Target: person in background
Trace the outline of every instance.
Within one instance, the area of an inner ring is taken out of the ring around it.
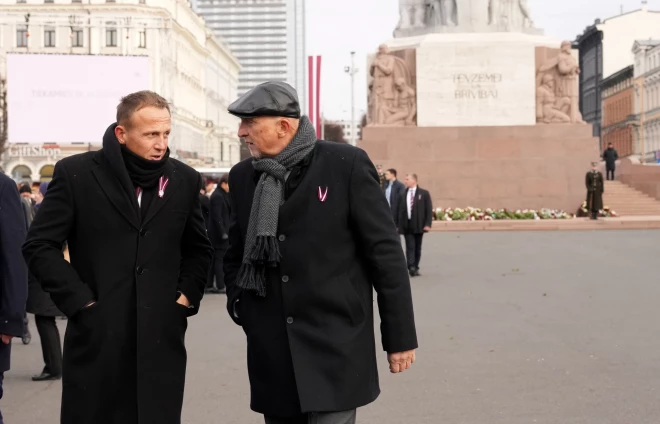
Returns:
[[[405,187],[397,178],[397,171],[391,168],[385,172],[386,184],[384,192],[390,208],[396,227],[399,228],[399,212],[401,204],[405,197]]]
[[[21,207],[25,221],[25,227],[26,231],[32,223],[36,213],[37,206],[30,188],[26,183],[20,189],[20,195]],[[29,327],[29,319],[26,311],[24,318],[24,333],[21,338],[23,344],[28,345],[31,341],[31,333]]]
[[[384,189],[386,184],[386,178],[385,174],[382,169],[382,165],[378,164],[377,166],[376,164],[376,168],[379,179],[379,183],[382,189]]]
[[[32,377],[32,381],[49,381],[61,379],[62,373],[62,351],[60,335],[55,318],[63,315],[57,308],[51,299],[49,294],[44,291],[41,286],[32,273],[28,273],[28,296],[26,308],[27,312],[35,315],[35,322],[41,342],[41,346],[44,363],[45,365],[41,373]],[[48,187],[48,183],[41,183],[37,197],[37,208],[41,203]]]
[[[374,326],[374,288],[377,296],[382,344],[392,373],[404,372],[413,365],[417,343],[410,281],[401,245],[373,163],[364,151],[350,145],[317,140],[315,129],[309,119],[301,114],[296,91],[284,82],[266,82],[255,87],[229,106],[229,112],[242,119],[237,134],[244,138],[252,156],[234,166],[229,175],[231,205],[230,246],[224,260],[229,315],[246,332],[252,409],[265,415],[265,424],[355,424],[356,409],[374,401],[380,394]]]
[[[26,234],[26,224],[17,187],[13,180],[3,174],[0,174],[0,400],[3,395],[3,387],[4,373],[10,369],[11,343],[13,337],[22,337],[24,333],[24,325],[25,307],[27,296],[27,270],[21,254],[21,246],[25,240]],[[0,424],[4,422],[0,411]]]
[[[616,162],[618,159],[618,155],[617,151],[613,148],[613,144],[609,143],[607,149],[603,153],[603,159],[606,164],[606,176],[607,180],[615,180],[615,174]]]
[[[211,205],[209,196],[207,190],[210,184],[206,183],[203,183],[200,189],[200,194],[199,198],[203,217],[204,217],[205,227],[207,231],[207,236],[209,236],[210,220],[210,215]],[[214,277],[213,272],[213,267],[211,266],[208,271],[208,276],[205,288],[205,293],[209,293],[213,292],[213,281]]]
[[[209,198],[212,195],[216,188],[216,185],[214,181],[210,180],[206,183],[205,192],[206,190],[206,194]]]
[[[590,215],[590,219],[597,220],[599,211],[603,209],[603,203],[604,183],[602,173],[597,169],[598,165],[598,162],[592,162],[592,168],[586,175],[585,182],[587,190],[587,209]]]
[[[38,211],[41,204],[43,200],[49,184],[48,182],[44,182],[40,183],[38,191],[36,192],[34,196],[35,204],[35,211]]]
[[[215,277],[216,287],[212,288],[212,292],[219,293],[226,293],[226,289],[224,279],[223,260],[229,246],[229,240],[228,236],[231,210],[229,194],[228,174],[224,174],[220,179],[217,187],[211,196],[211,220],[209,230],[209,237],[215,249],[214,263],[212,269]]]
[[[407,174],[405,182],[407,188],[404,200],[400,205],[399,214],[399,232],[404,235],[406,247],[406,255],[410,276],[420,276],[419,269],[422,250],[422,241],[424,233],[431,230],[433,215],[433,210],[431,198],[429,192],[418,187],[418,178],[416,174]]]

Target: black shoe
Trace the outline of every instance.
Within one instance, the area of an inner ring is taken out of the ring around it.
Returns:
[[[25,334],[22,337],[22,342],[24,345],[28,345],[31,341],[31,334],[29,330],[27,330]]]
[[[226,294],[226,287],[224,287],[220,289],[216,289],[216,293],[221,294]]]
[[[35,376],[32,377],[32,381],[49,381],[60,380],[62,377],[60,373],[60,375],[56,375],[44,372],[42,372],[42,374]]]
[[[420,271],[419,273],[419,268],[415,268],[413,274],[413,276],[421,276]]]
[[[205,288],[205,294],[217,294],[220,292],[215,287]]]

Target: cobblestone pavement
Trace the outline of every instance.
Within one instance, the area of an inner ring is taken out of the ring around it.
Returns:
[[[660,231],[611,231],[605,232],[531,232],[433,233],[426,236],[422,264],[423,276],[413,280],[417,325],[421,347],[415,367],[401,375],[389,375],[384,353],[380,357],[382,394],[377,402],[358,411],[358,423],[381,424],[417,423],[430,424],[558,424],[657,424],[660,420],[660,287],[658,274]],[[187,424],[230,423],[256,424],[263,422],[260,416],[250,411],[244,333],[225,315],[224,296],[210,294],[204,301],[200,315],[191,319],[187,336],[189,358],[183,422]],[[31,321],[33,340],[28,347],[14,341],[13,368],[5,378],[5,397],[0,403],[7,424],[58,424],[61,383],[34,383],[29,377],[42,369],[38,335]],[[59,321],[63,331],[67,321]]]

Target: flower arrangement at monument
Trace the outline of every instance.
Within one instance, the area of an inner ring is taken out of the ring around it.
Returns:
[[[598,217],[618,217],[617,213],[609,208],[608,206],[604,206],[604,208],[598,212]],[[576,216],[579,217],[589,217],[589,212],[587,208],[587,202],[585,201],[578,210]]]
[[[527,209],[521,210],[495,209],[488,208],[486,209],[468,207],[466,208],[437,208],[435,212],[436,220],[445,221],[467,221],[490,220],[537,220],[560,219],[570,219],[576,216],[561,210],[542,209],[538,210]]]
[[[479,221],[483,220],[487,221],[494,220],[542,220],[565,219],[572,219],[577,217],[588,216],[586,208],[586,204],[583,204],[577,215],[566,212],[562,210],[544,209],[537,210],[529,209],[520,210],[494,209],[489,208],[485,209],[469,207],[465,208],[437,208],[435,211],[435,219],[441,221]],[[618,215],[606,206],[599,214],[600,217],[617,217]]]

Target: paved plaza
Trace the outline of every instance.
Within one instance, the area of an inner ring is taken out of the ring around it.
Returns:
[[[380,356],[382,394],[376,403],[357,411],[359,424],[597,424],[657,424],[660,420],[660,287],[657,267],[660,230],[639,231],[565,232],[509,232],[431,233],[425,237],[421,271],[423,276],[412,280],[420,348],[414,368],[400,375],[388,374],[385,353]],[[244,333],[225,315],[224,296],[210,295],[203,300],[201,314],[190,319],[187,339],[189,357],[183,422],[187,424],[263,423],[260,416],[250,411]],[[61,382],[35,383],[29,378],[43,367],[38,337],[32,320],[33,341],[28,347],[14,341],[13,368],[5,377],[5,397],[0,403],[7,424],[58,424]],[[67,321],[59,321],[63,331]]]

